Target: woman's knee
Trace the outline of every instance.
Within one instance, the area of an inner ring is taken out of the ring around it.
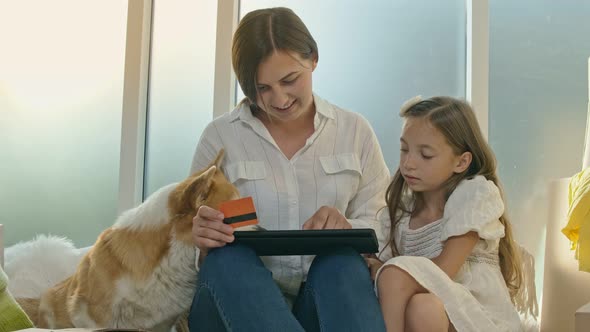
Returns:
[[[370,279],[370,275],[365,262],[358,252],[351,248],[346,247],[338,249],[326,254],[316,256],[309,270],[308,277],[308,281],[313,282],[318,279],[328,279],[333,283],[337,283],[342,282],[348,285],[354,284],[355,280],[367,281],[365,279]]]
[[[253,250],[249,247],[241,245],[228,245],[226,246],[211,250],[205,258],[200,268],[199,275],[199,280],[205,280],[211,277],[217,279],[225,275],[232,275],[241,271],[241,270],[250,268],[258,264],[263,264]]]
[[[411,297],[406,308],[405,318],[407,330],[414,332],[421,331],[448,331],[449,327],[449,323],[443,303],[436,295],[429,293],[419,293],[421,294],[416,294]]]

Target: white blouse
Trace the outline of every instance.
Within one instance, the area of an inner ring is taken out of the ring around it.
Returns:
[[[243,197],[252,195],[260,225],[269,230],[297,230],[322,206],[336,207],[355,228],[371,228],[381,231],[375,214],[385,206],[384,194],[389,182],[390,175],[374,132],[366,119],[358,114],[344,110],[314,95],[316,110],[314,121],[315,130],[304,146],[290,160],[286,158],[260,120],[253,116],[247,104],[243,102],[232,111],[217,118],[207,126],[197,146],[192,165],[191,173],[204,168],[214,159],[219,149],[224,148],[226,153],[221,167],[229,180],[236,186]],[[296,295],[300,285],[305,278],[313,257],[307,256],[270,256],[262,258],[283,291],[291,295]]]

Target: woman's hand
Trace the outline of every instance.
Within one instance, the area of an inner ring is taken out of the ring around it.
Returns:
[[[305,230],[316,229],[348,229],[352,228],[351,224],[348,221],[336,208],[326,206],[322,206],[315,214],[304,223],[302,228]]]
[[[377,258],[378,257],[373,254],[364,257],[368,267],[369,268],[372,280],[374,281],[377,273],[380,267],[381,267],[385,264]]]
[[[198,210],[196,215],[193,219],[192,235],[193,241],[200,251],[199,262],[200,264],[210,249],[225,246],[226,244],[234,241],[233,233],[234,229],[229,225],[223,223],[223,213],[207,206],[202,205]]]

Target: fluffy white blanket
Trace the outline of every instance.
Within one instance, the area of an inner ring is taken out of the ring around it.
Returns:
[[[84,254],[88,251],[90,247],[77,249],[70,240],[63,237],[48,235],[38,235],[34,240],[18,243],[5,249],[5,271],[10,281],[8,289],[16,298],[39,298],[44,291],[73,274],[77,266]]]

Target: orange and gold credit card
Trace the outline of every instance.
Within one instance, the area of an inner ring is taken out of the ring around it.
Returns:
[[[251,225],[255,225],[258,224],[258,221],[254,204],[253,203],[252,197],[245,197],[240,199],[223,202],[220,204],[219,209],[224,215],[224,219],[223,222],[235,228]]]

